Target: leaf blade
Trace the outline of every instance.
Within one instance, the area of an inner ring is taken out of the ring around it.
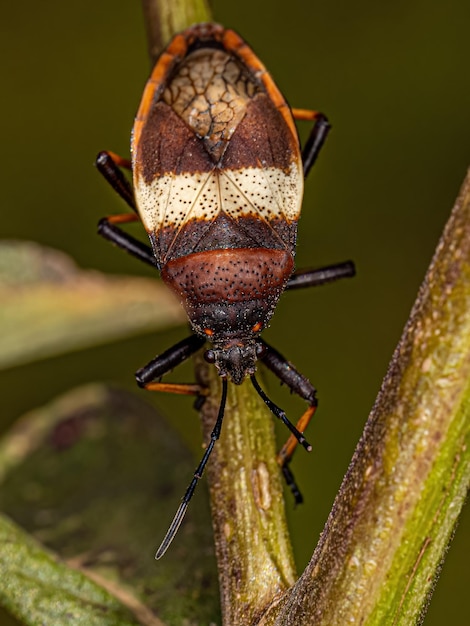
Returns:
[[[183,323],[186,319],[180,305],[167,288],[156,280],[137,277],[107,276],[98,272],[79,269],[69,257],[59,251],[45,248],[29,242],[11,242],[0,242],[0,300],[2,304],[0,311],[0,369],[112,341],[122,337]]]
[[[114,597],[79,572],[69,568],[6,517],[0,514],[0,544],[3,548],[0,552],[0,599],[3,605],[16,617],[28,625],[45,624],[72,624],[76,626],[94,625],[99,626],[134,626],[139,623]]]

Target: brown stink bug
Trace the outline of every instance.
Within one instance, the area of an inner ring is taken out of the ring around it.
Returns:
[[[283,290],[317,285],[354,274],[354,265],[348,262],[320,269],[294,272],[296,236],[303,195],[303,181],[314,162],[330,128],[327,118],[321,113],[290,108],[267,71],[250,47],[233,31],[216,24],[198,24],[175,36],[159,57],[145,88],[132,133],[132,163],[110,152],[99,153],[96,166],[134,212],[105,218],[100,222],[99,233],[134,256],[159,269],[164,282],[178,295],[187,313],[193,334],[151,361],[136,373],[138,384],[147,389],[202,395],[200,386],[161,383],[159,378],[210,342],[204,358],[215,365],[222,380],[222,397],[218,417],[209,443],[173,521],[155,557],[161,558],[175,535],[222,427],[228,380],[240,385],[247,377],[274,414],[284,422],[292,433],[277,459],[297,502],[303,500],[288,465],[298,442],[308,450],[312,449],[302,435],[317,407],[315,387],[259,335],[268,324]],[[254,375],[258,359],[309,405],[296,427],[265,394]],[[117,224],[141,219],[149,236],[151,248],[122,231]],[[301,151],[294,119],[315,122],[309,138]],[[132,168],[133,189],[119,168]]]

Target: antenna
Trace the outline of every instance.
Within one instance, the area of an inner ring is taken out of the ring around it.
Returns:
[[[312,446],[308,442],[303,435],[286,416],[285,412],[272,401],[267,396],[260,386],[254,374],[250,378],[255,390],[268,407],[273,414],[284,423],[301,445],[309,452],[312,450]]]
[[[182,522],[188,507],[189,502],[193,495],[199,480],[201,478],[208,460],[216,442],[220,436],[221,428],[223,420],[227,396],[227,379],[222,377],[222,395],[217,418],[215,425],[211,434],[210,441],[199,464],[194,473],[193,478],[188,487],[185,493],[167,532],[162,542],[155,555],[155,559],[159,559],[164,555],[174,538]]]

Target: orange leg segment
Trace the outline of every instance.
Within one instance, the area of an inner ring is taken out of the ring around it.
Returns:
[[[106,218],[109,223],[114,224],[118,224],[129,223],[133,222],[140,221],[140,217],[135,213],[127,213],[123,214],[117,214],[109,216]]]
[[[313,121],[317,119],[322,114],[317,111],[307,109],[291,108],[292,114],[295,120],[300,121]]]
[[[308,407],[299,420],[295,427],[291,428],[291,434],[286,443],[281,449],[276,458],[288,486],[291,490],[297,503],[301,503],[303,499],[290,469],[289,464],[296,448],[300,442],[305,447],[303,434],[316,411],[317,406],[316,391],[307,378],[297,371],[293,364],[288,361],[276,350],[260,338],[259,343],[263,350],[260,358],[265,365],[284,383],[295,393],[308,403]],[[305,449],[310,450],[310,445]]]
[[[288,439],[277,455],[276,459],[279,465],[282,467],[289,463],[299,442],[294,435],[290,435]],[[318,406],[310,406],[304,413],[298,421],[296,425],[297,430],[301,433],[304,433],[315,413]]]
[[[132,169],[132,165],[131,160],[125,158],[111,151],[106,151],[106,153],[111,159],[115,164],[116,166],[124,168],[130,170]]]
[[[158,263],[151,248],[147,245],[131,236],[118,226],[124,224],[140,220],[137,209],[131,184],[120,168],[131,168],[130,160],[125,159],[114,153],[107,151],[103,151],[98,154],[95,162],[97,169],[125,202],[132,209],[133,213],[117,214],[100,220],[98,227],[98,233],[102,236],[138,259],[153,267],[158,267]]]
[[[209,392],[208,388],[205,387],[196,383],[176,383],[154,382],[145,384],[144,388],[149,391],[165,392],[169,393],[185,395],[207,396]]]
[[[316,160],[330,129],[330,125],[328,119],[323,113],[314,110],[291,108],[293,118],[298,121],[306,121],[315,122],[310,135],[302,150],[302,157],[304,176],[306,177]]]

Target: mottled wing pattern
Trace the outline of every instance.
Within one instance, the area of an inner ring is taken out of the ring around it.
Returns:
[[[228,51],[212,47],[203,47],[190,53],[174,67],[164,90],[155,90],[154,99],[139,129],[139,141],[134,147],[134,181],[137,205],[143,222],[150,236],[160,267],[172,259],[192,253],[212,249],[263,247],[270,249],[289,249],[293,253],[303,185],[298,141],[269,97],[262,82]]]

